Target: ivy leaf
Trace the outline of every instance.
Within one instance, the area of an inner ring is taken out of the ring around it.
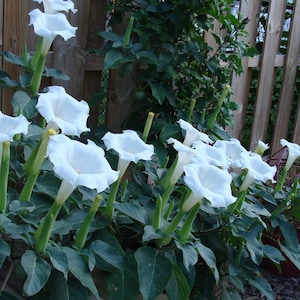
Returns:
[[[78,279],[82,285],[83,286],[88,288],[91,292],[93,294],[97,297],[99,297],[97,289],[95,285],[91,276],[91,273],[86,263],[86,262],[80,254],[76,251],[70,248],[64,247],[63,249],[68,258],[68,264],[69,270],[74,276],[74,277]]]
[[[6,257],[8,257],[10,254],[10,248],[9,246],[4,240],[0,239],[0,270],[2,266],[4,261],[5,261]]]
[[[21,264],[24,270],[27,275],[27,277],[24,283],[23,291],[26,296],[32,296],[39,292],[45,285],[49,277],[51,272],[51,268],[49,264],[41,257],[37,257],[35,253],[31,250],[27,250],[23,255],[21,259]]]
[[[172,264],[167,258],[163,256],[157,251],[150,247],[146,246],[138,249],[135,253],[135,258],[137,262],[138,266],[139,286],[141,292],[144,300],[152,300],[156,299],[165,288],[170,279],[172,275]]]

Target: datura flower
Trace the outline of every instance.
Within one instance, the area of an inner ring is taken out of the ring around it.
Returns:
[[[39,9],[34,9],[29,13],[30,21],[29,25],[34,25],[34,31],[38,36],[43,37],[43,43],[41,49],[41,54],[46,56],[51,45],[56,36],[60,35],[65,41],[73,37],[75,37],[75,33],[78,27],[73,27],[68,21],[66,17],[63,13],[49,14],[41,12]]]
[[[214,143],[213,147],[215,147],[219,148],[224,152],[231,163],[231,167],[236,168],[242,167],[241,166],[240,160],[242,152],[243,153],[248,153],[248,150],[247,150],[243,147],[238,139],[232,138],[229,140],[218,140]]]
[[[6,141],[13,141],[13,139],[14,135],[22,133],[27,135],[29,123],[27,119],[22,115],[20,115],[16,117],[9,116],[4,114],[0,111],[0,143]]]
[[[280,142],[282,146],[283,147],[287,147],[288,149],[288,155],[286,163],[284,169],[289,170],[292,165],[295,161],[296,159],[300,157],[300,147],[298,144],[290,142],[284,139],[281,139]]]
[[[44,12],[48,14],[54,14],[58,12],[69,12],[70,10],[74,13],[78,12],[76,11],[78,10],[74,8],[74,4],[72,0],[33,0],[39,3],[43,3],[44,8]]]
[[[102,139],[107,149],[112,149],[119,153],[119,157],[118,166],[117,168],[120,172],[120,178],[122,177],[126,170],[130,162],[136,163],[140,160],[150,160],[154,153],[154,146],[146,144],[138,135],[135,131],[131,130],[124,130],[123,133],[114,133],[116,134],[110,132],[106,133]]]
[[[40,114],[45,118],[47,122],[49,127],[55,130],[60,129],[63,134],[80,136],[82,132],[91,130],[87,126],[87,119],[89,115],[89,108],[88,104],[84,100],[78,101],[70,95],[66,93],[65,89],[60,86],[50,86],[48,92],[44,93],[40,93],[36,107]]]
[[[56,175],[63,179],[65,186],[68,191],[63,193],[66,195],[60,198],[58,194],[57,198],[64,202],[67,195],[68,197],[72,191],[78,186],[84,186],[91,189],[96,189],[98,193],[102,192],[118,179],[118,172],[111,169],[109,164],[104,155],[105,153],[103,149],[98,146],[92,141],[88,140],[88,144],[84,144],[78,141],[73,140],[62,134],[58,134],[50,137],[47,149],[47,155],[54,166],[54,171]]]
[[[263,155],[266,150],[270,148],[269,145],[260,140],[259,140],[257,145],[254,151],[256,153],[260,155]]]
[[[206,143],[212,143],[212,141],[206,133],[201,132],[195,128],[188,122],[187,122],[182,119],[181,118],[178,122],[180,127],[184,130],[185,130],[185,138],[183,142],[183,144],[187,146],[191,146],[194,141],[199,140],[200,140]]]
[[[241,156],[240,163],[241,161],[241,166],[243,169],[247,169],[247,173],[240,188],[241,192],[245,190],[256,180],[263,182],[270,180],[274,183],[274,177],[277,170],[276,166],[271,166],[265,162],[263,160],[260,154],[254,153],[248,152],[250,153],[242,153]]]
[[[184,169],[185,174],[184,179],[185,184],[191,189],[192,193],[184,203],[182,208],[185,212],[189,210],[204,198],[210,201],[211,205],[214,207],[226,207],[237,200],[232,194],[231,189],[231,185],[232,177],[226,169],[221,169],[215,166],[208,164],[196,164],[192,163],[185,166]]]

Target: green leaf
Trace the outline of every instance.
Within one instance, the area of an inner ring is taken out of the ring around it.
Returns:
[[[281,232],[283,235],[288,245],[290,245],[291,248],[295,248],[295,249],[299,248],[299,244],[298,239],[297,232],[293,223],[287,221],[281,220],[280,220],[279,224]]]
[[[268,245],[264,245],[263,248],[264,254],[271,260],[275,263],[278,264],[280,264],[280,261],[284,261],[285,260],[281,252],[275,247]]]
[[[43,75],[46,77],[53,77],[54,79],[63,80],[69,80],[70,78],[70,77],[66,75],[63,71],[51,68],[46,68],[46,69]]]
[[[166,95],[164,87],[160,84],[156,83],[152,83],[150,82],[149,84],[151,89],[152,95],[157,100],[160,105],[162,105],[164,101]]]
[[[167,124],[165,125],[164,125],[161,131],[159,138],[162,143],[164,143],[171,137],[177,139],[179,139],[181,136],[181,131],[179,127],[175,124]]]
[[[114,272],[109,274],[106,279],[108,285],[110,300],[133,300],[138,299],[138,295],[140,294],[139,289],[138,279],[136,269],[137,268],[135,259],[134,259],[133,255],[129,255],[126,259],[123,270],[118,269]]]
[[[205,262],[210,268],[213,273],[214,276],[217,283],[219,282],[219,273],[216,264],[216,258],[214,252],[209,248],[205,246],[200,242],[198,241],[195,246],[196,247],[199,254]]]
[[[6,257],[9,257],[10,255],[10,251],[11,253],[9,245],[2,239],[0,239],[0,270],[2,266],[4,261],[5,261]]]
[[[139,285],[140,291],[142,295],[144,300],[153,300],[160,295],[167,285],[172,275],[172,265],[170,261],[165,257],[159,254],[157,250],[147,246],[138,249],[135,253],[135,258],[137,262],[138,266]]]
[[[119,35],[112,32],[99,32],[98,35],[105,39],[106,40],[107,40],[115,42],[120,42],[121,44],[122,40],[122,37]]]
[[[9,51],[3,51],[2,53],[3,57],[6,61],[11,63],[14,64],[21,66],[26,67],[26,65],[23,60],[21,56],[18,56],[13,53]]]
[[[133,61],[133,59],[124,56],[122,51],[118,49],[112,49],[107,52],[105,57],[104,60],[104,68],[107,70],[114,69],[118,68],[121,64],[128,62]]]
[[[51,268],[47,261],[42,258],[36,256],[36,254],[31,250],[27,250],[21,258],[21,264],[24,270],[27,275],[27,277],[24,283],[23,291],[26,296],[32,296],[39,292],[45,285],[49,277],[51,272]]]
[[[230,288],[223,287],[222,290],[222,294],[221,299],[224,300],[240,300],[242,299],[237,290]]]
[[[197,263],[198,259],[198,254],[197,249],[194,245],[188,244],[179,245],[181,244],[177,242],[176,243],[177,247],[182,251],[183,259],[183,263],[186,269],[188,270]]]
[[[293,247],[292,245],[284,243],[280,243],[280,241],[278,241],[280,248],[293,264],[300,270],[300,248],[299,244],[298,247]]]
[[[269,300],[274,300],[274,296],[272,288],[268,282],[267,280],[262,277],[259,277],[257,276],[253,278],[248,278],[248,281],[250,285],[256,288]]]
[[[91,250],[109,264],[119,269],[123,269],[123,258],[118,249],[109,244],[105,242],[100,240],[96,240],[90,245],[89,249]]]
[[[26,92],[22,91],[18,91],[14,93],[14,94],[11,101],[13,106],[14,114],[15,115],[22,113],[26,118],[30,119],[34,117],[36,113],[35,107],[36,105],[36,100],[31,98]]]
[[[115,206],[116,209],[124,214],[137,221],[143,224],[149,224],[149,216],[145,208],[137,204],[133,203],[116,203]]]
[[[50,260],[53,265],[54,268],[63,273],[65,279],[67,280],[68,276],[68,259],[65,253],[62,249],[56,247],[54,248],[50,248],[48,252]]]
[[[80,254],[76,251],[70,248],[64,247],[63,249],[68,258],[68,262],[69,270],[74,276],[74,277],[78,279],[83,286],[88,288],[91,292],[93,294],[97,297],[99,297],[97,289],[93,281],[90,270],[89,269],[86,262]]]
[[[180,268],[176,265],[172,264],[173,272],[173,273],[171,278],[167,286],[167,287],[166,291],[169,298],[174,300],[189,299],[190,291],[189,283],[188,282],[184,274]]]
[[[0,88],[17,88],[21,85],[15,80],[13,80],[8,76],[1,76],[0,79]]]

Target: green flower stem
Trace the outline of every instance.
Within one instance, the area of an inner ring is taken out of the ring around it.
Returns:
[[[82,249],[84,246],[85,245],[90,226],[99,207],[102,197],[99,195],[97,195],[92,204],[80,228],[77,234],[75,239],[74,244],[78,249]]]
[[[118,180],[113,183],[110,188],[110,192],[108,197],[105,209],[105,215],[109,218],[111,219],[113,217],[114,211],[114,206],[113,206],[116,199],[116,197],[120,183],[121,178],[119,176]]]
[[[36,232],[34,237],[36,242],[34,248],[37,253],[41,253],[45,252],[46,248],[52,232],[55,221],[60,210],[63,205],[63,201],[62,203],[55,201],[52,205],[46,216],[43,218]]]
[[[277,208],[273,210],[272,215],[274,217],[278,216],[285,207],[288,202],[295,197],[295,192],[294,194],[293,192],[289,194],[288,197],[285,198],[284,201],[281,202],[279,206],[275,207]]]
[[[207,124],[207,128],[210,129],[213,127],[216,121],[218,115],[220,111],[224,101],[230,89],[230,85],[226,85],[218,101],[217,105],[215,109],[208,120]]]
[[[196,103],[196,99],[193,98],[191,101],[188,113],[186,119],[187,122],[191,122],[192,113],[193,113]]]
[[[165,190],[162,196],[162,208],[164,211],[164,209],[169,198],[173,191],[174,185],[169,185]]]
[[[132,15],[129,20],[129,21],[125,34],[123,42],[124,46],[128,46],[130,41],[130,38],[133,26],[134,21],[134,17]]]
[[[146,142],[152,125],[155,114],[153,112],[149,112],[148,115],[144,128],[143,133],[142,139],[145,143]]]
[[[242,190],[244,191],[240,191],[238,194],[237,200],[233,203],[228,206],[228,211],[232,213],[236,213],[235,212],[240,210],[242,206],[243,202],[245,199],[246,193],[247,195],[247,190]]]
[[[31,64],[34,70],[35,70],[36,67],[40,56],[44,38],[39,36],[38,41],[35,51],[33,58],[31,60]]]
[[[163,216],[165,220],[168,220],[170,216],[174,206],[174,201],[171,201],[166,210],[166,211]]]
[[[171,222],[164,228],[163,233],[167,236],[161,240],[160,242],[160,246],[164,246],[168,244],[170,242],[171,238],[172,237],[168,236],[171,233],[175,232],[179,224],[184,216],[186,212],[184,210],[180,210],[175,216]]]
[[[278,181],[274,190],[274,194],[275,194],[280,191],[281,191],[285,181],[288,171],[288,169],[284,168],[282,171],[281,175]]]
[[[162,199],[160,195],[159,195],[156,200],[156,207],[153,214],[152,219],[152,225],[156,230],[160,229],[161,224],[162,212]]]
[[[198,202],[197,204],[192,207],[184,223],[179,232],[179,234],[181,241],[183,241],[187,240],[190,234],[192,227],[194,221],[201,205],[201,202]]]
[[[10,142],[7,141],[2,143],[2,155],[1,160],[0,181],[0,211],[1,213],[5,212],[6,208],[7,201],[7,197],[8,177],[9,173],[10,155]]]
[[[40,86],[42,78],[42,74],[44,69],[44,65],[46,60],[46,55],[42,55],[42,53],[39,58],[32,78],[30,84],[30,90],[34,96],[35,95],[38,93]]]
[[[40,172],[36,172],[38,173],[33,174],[35,173],[30,174],[27,178],[24,186],[19,197],[19,200],[22,201],[30,201],[33,189],[36,182],[38,176]]]
[[[178,162],[178,155],[177,153],[176,157],[170,167],[168,171],[167,172],[167,173],[161,181],[161,184],[164,189],[168,189],[166,188],[170,185],[170,181],[175,169]]]

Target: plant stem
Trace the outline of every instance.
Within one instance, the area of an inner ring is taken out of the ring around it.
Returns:
[[[192,113],[193,113],[196,103],[196,99],[193,98],[191,101],[188,113],[186,119],[187,122],[191,122]]]
[[[37,174],[30,174],[26,181],[24,186],[19,197],[19,200],[22,201],[30,201],[34,186],[36,182],[38,176],[40,172],[35,173]]]
[[[7,141],[2,143],[2,157],[0,157],[1,161],[0,180],[0,211],[1,213],[5,212],[7,203],[7,196],[8,178],[9,174],[10,154],[10,142]]]
[[[90,226],[99,207],[102,197],[99,195],[97,195],[92,204],[80,228],[77,234],[75,239],[74,244],[78,249],[82,249],[85,244],[89,230]]]
[[[156,200],[156,205],[155,210],[152,217],[152,225],[156,230],[160,229],[161,224],[162,212],[162,199],[160,195],[159,194]]]
[[[274,194],[275,194],[280,191],[281,191],[287,175],[288,171],[286,168],[283,168],[281,175],[278,181],[274,190]]]
[[[116,199],[116,197],[120,182],[120,178],[119,176],[118,180],[113,183],[110,188],[110,192],[108,197],[105,209],[105,215],[109,218],[111,219],[113,217],[114,211],[114,207],[113,205]]]
[[[58,203],[56,200],[52,205],[46,216],[43,218],[35,234],[35,238],[36,242],[34,248],[37,253],[43,253],[46,249],[48,242],[50,238],[55,221],[60,210],[63,205],[63,203]]]
[[[30,90],[34,96],[35,95],[38,93],[40,87],[44,66],[46,59],[46,55],[43,55],[41,54],[38,60],[38,62],[36,66],[36,68],[30,83]]]

